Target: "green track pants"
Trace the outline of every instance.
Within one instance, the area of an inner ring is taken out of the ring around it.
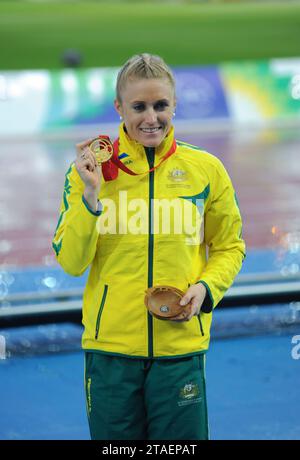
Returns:
[[[85,352],[85,387],[87,411],[91,437],[95,440],[203,440],[208,439],[208,424],[205,379],[205,355],[198,355],[190,357],[170,359],[135,359],[123,357],[106,355],[95,352]]]

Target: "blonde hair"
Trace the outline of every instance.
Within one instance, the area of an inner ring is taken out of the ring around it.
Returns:
[[[162,58],[159,56],[146,53],[141,54],[132,56],[122,67],[119,72],[117,77],[116,88],[116,94],[117,100],[121,102],[121,94],[122,90],[125,86],[128,79],[141,78],[151,79],[152,78],[164,78],[168,79],[174,91],[174,97],[175,95],[175,80],[172,71]]]

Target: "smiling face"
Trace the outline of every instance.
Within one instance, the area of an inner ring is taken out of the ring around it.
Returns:
[[[117,111],[123,118],[129,137],[148,147],[155,147],[159,146],[171,128],[172,122],[172,118],[176,103],[175,101],[174,90],[170,82],[165,78],[143,78],[139,79],[135,78],[127,81],[121,93],[121,100],[115,99],[115,107]]]

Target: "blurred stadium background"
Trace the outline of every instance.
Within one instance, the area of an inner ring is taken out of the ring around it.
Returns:
[[[143,1],[16,1],[0,2],[0,364],[0,439],[88,439],[82,380],[83,365],[80,347],[80,314],[82,291],[86,278],[73,278],[63,273],[56,263],[51,244],[57,221],[65,173],[74,156],[74,143],[101,132],[115,137],[119,120],[112,108],[116,71],[130,55],[145,51],[161,55],[173,68],[177,82],[178,106],[175,125],[177,138],[199,146],[219,157],[228,169],[237,193],[243,217],[247,254],[241,273],[221,304],[215,311],[211,345],[207,362],[207,381],[211,435],[213,439],[300,439],[299,413],[300,399],[297,383],[300,361],[300,199],[300,1],[195,0]]]

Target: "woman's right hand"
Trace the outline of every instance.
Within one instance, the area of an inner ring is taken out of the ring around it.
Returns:
[[[100,190],[102,178],[102,173],[101,166],[98,165],[94,154],[90,150],[88,146],[92,141],[94,139],[89,139],[81,143],[76,144],[76,148],[77,156],[75,163],[76,168],[78,173],[85,185],[84,196],[90,206],[94,211],[97,207],[97,201]]]

